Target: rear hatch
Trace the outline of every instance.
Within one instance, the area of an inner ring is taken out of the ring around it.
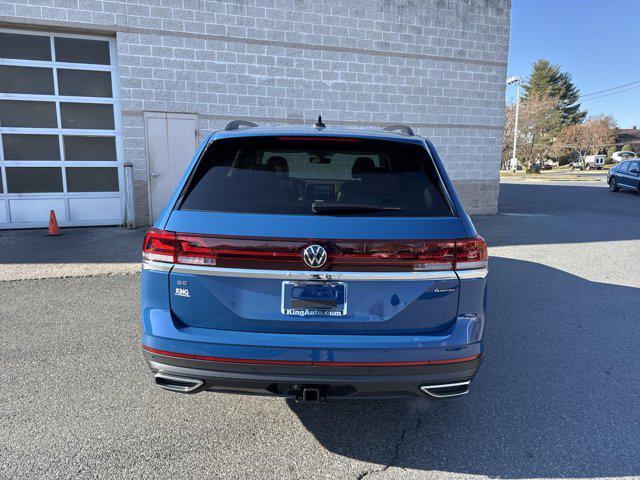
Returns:
[[[171,311],[178,326],[253,332],[328,334],[422,334],[446,330],[456,319],[460,284],[454,268],[471,268],[483,254],[482,240],[467,240],[462,222],[454,214],[438,172],[426,148],[421,143],[341,137],[244,137],[220,139],[212,143],[197,163],[163,231],[152,230],[144,245],[148,259],[174,262],[169,278]]]

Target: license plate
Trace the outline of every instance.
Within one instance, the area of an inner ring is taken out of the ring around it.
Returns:
[[[326,316],[337,317],[346,315],[347,311],[347,283],[339,282],[305,281],[286,281],[282,283],[282,294],[281,311],[283,315],[298,316]]]

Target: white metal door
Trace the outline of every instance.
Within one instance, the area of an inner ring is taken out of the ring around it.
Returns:
[[[166,205],[178,183],[182,177],[197,147],[197,115],[189,114],[154,112],[145,112],[149,179],[149,189],[150,215],[154,221]]]

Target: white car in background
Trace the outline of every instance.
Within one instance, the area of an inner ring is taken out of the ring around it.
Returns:
[[[614,163],[618,163],[624,160],[637,157],[636,153],[631,151],[617,151],[612,154],[612,159]]]
[[[577,169],[580,170],[589,170],[596,169],[600,170],[604,167],[606,160],[606,155],[589,155],[584,157],[584,160],[576,160],[570,164],[571,170]]]
[[[587,155],[584,160],[585,167],[587,170],[596,169],[600,170],[604,167],[606,160],[606,155]]]

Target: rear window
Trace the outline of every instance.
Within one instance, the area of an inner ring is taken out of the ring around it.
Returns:
[[[188,183],[179,208],[185,210],[249,213],[288,214],[312,215],[316,214],[366,216],[394,216],[443,217],[452,215],[433,161],[425,148],[418,145],[401,142],[347,138],[291,137],[246,137],[216,141],[205,152]]]

